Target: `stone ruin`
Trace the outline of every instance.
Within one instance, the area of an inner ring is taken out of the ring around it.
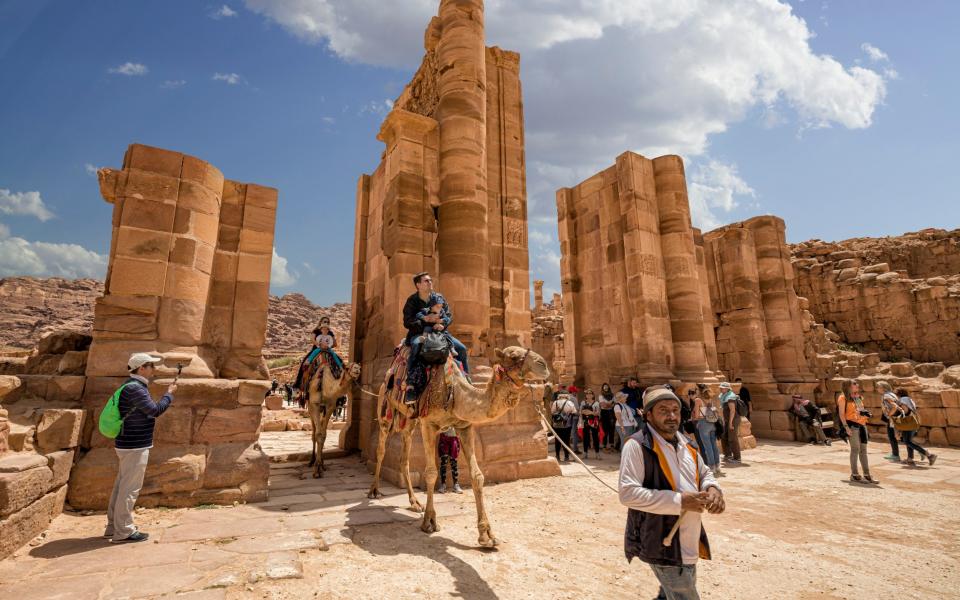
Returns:
[[[793,441],[798,435],[794,418],[788,414],[792,394],[799,393],[831,409],[845,377],[860,382],[868,408],[881,406],[875,383],[882,378],[909,391],[923,411],[923,425],[917,437],[938,445],[960,443],[960,365],[954,366],[960,316],[956,303],[960,293],[960,246],[957,233],[929,230],[891,241],[862,239],[832,244],[815,241],[789,247],[786,242],[784,221],[772,216],[757,217],[703,234],[691,226],[682,162],[675,155],[650,160],[629,151],[617,158],[616,164],[572,188],[558,190],[557,200],[562,259],[563,329],[549,331],[555,340],[561,337],[570,380],[592,388],[636,373],[644,383],[671,382],[678,386],[740,377],[752,392],[753,406],[750,429],[761,437]],[[893,348],[920,361],[943,355],[943,362],[905,362],[892,356]],[[872,435],[886,439],[878,410],[873,410]],[[545,313],[540,300],[532,311],[534,322]],[[859,346],[863,353],[841,345],[841,340]],[[910,272],[888,272],[891,264]],[[904,280],[911,273],[927,279]]]
[[[543,280],[534,280],[534,308],[532,312],[532,349],[543,357],[551,368],[551,383],[568,383],[565,364],[563,322],[564,316],[561,298],[559,294],[555,294],[551,303],[544,304],[543,299]]]
[[[894,362],[905,359],[921,362],[940,362],[951,365],[960,362],[960,231],[926,230],[897,238],[857,239],[836,243],[827,243],[816,240],[792,246],[798,293],[809,299],[811,311],[817,320],[838,334],[842,342],[869,353],[878,353],[883,360]]]
[[[39,516],[30,517],[29,526],[10,524],[10,510],[28,511],[30,502],[47,502],[53,514],[59,514],[65,497],[73,509],[105,509],[117,467],[112,442],[99,434],[96,424],[106,400],[127,377],[126,362],[132,352],[148,352],[164,358],[150,392],[158,399],[181,364],[182,375],[174,404],[159,420],[139,504],[172,506],[259,501],[267,499],[268,459],[258,445],[263,397],[270,386],[261,352],[265,336],[277,190],[228,180],[212,165],[181,153],[135,144],[126,151],[122,170],[100,169],[101,195],[114,205],[110,257],[104,294],[96,302],[92,336],[71,332],[53,333],[42,339],[36,352],[26,359],[0,360],[0,375],[16,371],[22,384],[4,399],[11,425],[0,425],[1,447],[17,453],[0,457],[0,522],[6,540],[8,527],[18,527],[18,540],[29,539],[47,525]],[[14,500],[2,495],[5,488],[18,490]]]
[[[379,388],[397,345],[403,339],[402,306],[413,290],[412,275],[429,270],[454,311],[451,332],[470,348],[474,380],[480,384],[490,377],[488,366],[495,347],[530,343],[529,287],[523,113],[518,54],[485,45],[482,1],[442,1],[424,36],[425,55],[421,65],[382,124],[378,139],[386,144],[381,163],[372,174],[359,177],[354,255],[351,357],[363,365],[362,389],[374,392]],[[545,438],[532,403],[523,403],[495,424],[478,427],[477,454],[488,482],[559,473],[556,463],[547,459]],[[356,392],[348,429],[340,437],[345,448],[359,447],[370,460],[376,455],[375,398]],[[401,441],[394,435],[384,463],[385,478],[397,482]],[[424,460],[418,441],[410,463],[417,479]]]

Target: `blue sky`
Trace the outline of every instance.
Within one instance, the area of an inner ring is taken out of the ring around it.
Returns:
[[[896,1],[796,2],[789,5],[753,0],[677,3],[663,0],[599,3],[577,0],[561,3],[487,0],[488,43],[521,51],[525,95],[532,273],[546,280],[548,293],[559,288],[554,189],[578,182],[629,149],[653,156],[674,151],[686,159],[695,223],[706,228],[768,212],[785,218],[790,241],[896,234],[925,227],[960,227],[959,175],[951,163],[960,149],[960,121],[954,113],[960,5],[947,1],[908,6]],[[109,247],[111,206],[101,199],[91,167],[119,167],[127,144],[137,141],[193,154],[216,165],[228,177],[280,188],[273,293],[300,291],[319,304],[349,300],[356,177],[375,168],[383,147],[375,138],[381,120],[421,59],[423,29],[438,3],[431,0],[338,0],[197,2],[193,0],[137,1],[0,0],[0,275],[101,275]]]

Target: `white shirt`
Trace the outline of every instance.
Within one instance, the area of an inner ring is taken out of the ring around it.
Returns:
[[[335,340],[334,335],[326,334],[318,334],[316,337],[317,346],[326,345],[328,349],[333,347]]]
[[[694,492],[703,491],[710,487],[721,489],[710,470],[699,456],[696,462],[687,445],[689,441],[680,432],[676,433],[679,441],[676,447],[661,436],[651,427],[647,426],[655,442],[662,450],[668,466],[673,476],[677,490],[654,490],[643,487],[644,472],[643,451],[639,443],[630,438],[622,447],[619,486],[620,503],[629,508],[659,515],[681,515],[681,492]],[[699,539],[701,528],[701,513],[689,511],[683,515],[678,533],[683,565],[696,564],[699,554]],[[697,471],[699,471],[699,488],[697,484]]]

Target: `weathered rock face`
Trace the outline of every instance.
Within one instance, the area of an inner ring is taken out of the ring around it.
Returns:
[[[489,363],[495,346],[530,345],[529,288],[523,116],[518,54],[484,46],[483,3],[479,0],[441,0],[439,12],[426,29],[424,62],[383,123],[378,137],[386,146],[382,162],[371,175],[362,175],[358,183],[353,286],[353,337],[349,355],[363,366],[362,387],[374,391],[380,386],[396,345],[407,333],[402,324],[402,307],[407,297],[415,291],[411,276],[420,271],[431,271],[437,288],[450,303],[454,317],[451,330],[470,350],[472,365],[480,371]],[[494,441],[494,427],[481,428],[479,446],[489,447],[496,460],[483,462],[488,481],[518,477],[517,462],[530,459],[529,448],[521,448],[521,438],[529,441],[538,427],[532,414],[514,441]],[[374,417],[376,400],[356,393],[350,425],[341,437],[344,447],[359,447],[373,457],[376,441]],[[537,458],[547,457],[543,439],[536,441]],[[388,460],[386,477],[396,477]]]
[[[616,164],[572,188],[559,189],[557,196],[563,294],[566,367],[575,374],[578,382],[598,389],[603,382],[617,383],[623,377],[636,375],[645,383],[715,381],[716,353],[702,294],[705,286],[702,253],[697,250],[695,231],[691,225],[682,160],[676,156],[664,156],[652,160],[628,151],[617,158]]]
[[[556,297],[552,303],[543,304],[543,281],[537,280],[534,282],[534,295],[535,301],[534,308],[531,314],[532,322],[532,349],[545,359],[551,370],[551,383],[569,383],[566,371],[564,349],[564,334],[563,325],[564,315],[562,303]]]
[[[351,318],[351,306],[342,302],[329,307],[320,307],[313,304],[304,295],[292,292],[281,297],[271,296],[268,310],[267,335],[264,351],[265,356],[303,352],[313,344],[312,330],[316,327],[322,317],[328,317],[331,321],[331,327],[337,334],[340,346],[338,350],[345,359],[349,349]]]
[[[960,231],[927,230],[895,238],[862,238],[831,244],[816,240],[795,245],[792,250],[797,293],[810,299],[810,309],[816,319],[838,334],[842,341],[866,352],[876,352],[885,360],[911,359],[917,361],[939,361],[949,364],[960,363],[960,240]]]

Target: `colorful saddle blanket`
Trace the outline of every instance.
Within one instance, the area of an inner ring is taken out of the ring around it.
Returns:
[[[301,394],[304,399],[309,399],[309,385],[313,378],[317,373],[321,372],[323,368],[329,368],[332,376],[337,380],[342,376],[343,368],[343,363],[339,356],[332,350],[321,350],[315,347],[308,355],[302,367],[301,390]],[[318,389],[322,391],[322,377]]]
[[[405,400],[405,391],[408,384],[413,385],[417,400],[417,413],[420,418],[426,416],[432,408],[448,409],[451,399],[448,393],[451,389],[452,378],[458,375],[462,376],[461,365],[450,355],[445,364],[428,366],[415,360],[413,371],[407,373],[407,359],[410,349],[406,344],[396,347],[393,360],[387,374],[385,417],[390,420],[393,414],[389,407],[391,399],[395,404],[403,405]]]

